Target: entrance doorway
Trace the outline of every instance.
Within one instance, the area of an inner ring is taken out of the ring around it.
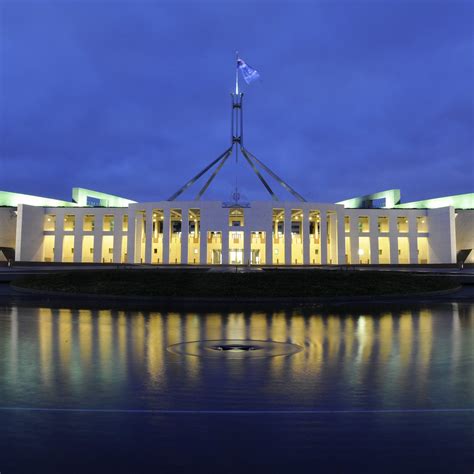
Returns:
[[[243,264],[243,249],[233,249],[229,251],[229,258],[230,262],[228,263],[235,265],[239,265]]]
[[[261,260],[260,257],[260,250],[258,249],[251,251],[251,264],[254,265],[259,265]]]
[[[220,250],[215,250],[215,248],[212,252],[212,264],[222,264],[222,251]]]

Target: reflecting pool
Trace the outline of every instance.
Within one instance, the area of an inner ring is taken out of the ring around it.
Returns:
[[[275,472],[284,468],[310,467],[311,472],[471,472],[474,465],[471,450],[474,440],[474,304],[446,303],[415,307],[394,305],[267,312],[223,313],[172,313],[0,306],[0,472],[188,472],[205,468],[209,472],[239,472],[246,467],[252,472]]]

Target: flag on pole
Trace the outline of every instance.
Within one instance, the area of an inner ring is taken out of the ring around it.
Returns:
[[[247,64],[244,60],[239,57],[237,59],[237,66],[241,73],[246,83],[249,84],[254,81],[258,79],[260,75],[257,70]]]

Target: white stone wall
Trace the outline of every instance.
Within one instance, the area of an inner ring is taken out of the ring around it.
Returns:
[[[16,244],[15,251],[15,259],[18,261],[41,261],[43,248],[43,232],[42,232],[44,217],[44,208],[21,204],[19,204],[17,212]]]
[[[455,215],[453,206],[443,208],[428,210],[427,214],[429,218],[430,227],[429,228],[429,241],[430,263],[437,264],[456,263],[456,246],[455,223]]]
[[[154,210],[163,210],[163,239],[162,264],[175,263],[175,258],[183,264],[188,263],[188,209],[200,209],[200,264],[207,264],[207,232],[222,231],[222,264],[229,264],[229,232],[244,232],[243,263],[248,263],[251,255],[251,232],[265,232],[265,260],[268,265],[272,263],[273,250],[272,227],[273,209],[284,209],[285,217],[285,256],[284,263],[289,265],[297,259],[299,263],[308,264],[312,263],[309,245],[309,216],[312,211],[318,211],[320,216],[321,243],[319,256],[321,264],[345,264],[345,253],[350,249],[351,263],[379,263],[379,237],[388,238],[390,255],[384,255],[384,261],[390,257],[390,264],[405,263],[418,264],[418,237],[428,238],[429,248],[429,263],[454,263],[456,253],[456,235],[458,248],[472,245],[473,211],[458,211],[456,226],[453,208],[446,208],[433,210],[403,209],[345,209],[342,205],[315,203],[260,201],[251,203],[251,207],[244,209],[244,226],[229,227],[229,208],[223,208],[220,201],[163,201],[131,204],[128,208],[46,208],[23,205],[18,208],[16,236],[17,259],[27,261],[43,261],[42,243],[45,235],[55,236],[54,261],[61,262],[63,258],[63,242],[65,236],[74,236],[73,261],[77,263],[87,260],[82,252],[84,236],[93,236],[93,261],[97,263],[107,262],[123,263],[122,244],[123,237],[127,235],[127,255],[129,263],[151,263],[153,258],[152,235]],[[179,209],[182,215],[181,236],[181,252],[170,261],[170,215],[172,209]],[[291,213],[295,208],[302,211],[303,249],[295,247],[299,255],[292,255],[291,226]],[[47,214],[56,215],[56,229],[49,231],[44,231],[44,219]],[[95,230],[84,230],[83,223],[85,215],[95,215]],[[103,230],[104,215],[114,215],[114,230]],[[382,216],[387,217],[389,225],[388,232],[379,232],[377,218]],[[75,215],[75,229],[70,231],[64,228],[65,215]],[[427,219],[428,225],[427,231],[418,233],[417,218]],[[358,225],[358,219],[365,216],[369,218],[368,228],[361,231]],[[397,227],[397,218],[402,218],[408,232],[402,232]],[[123,215],[128,215],[128,231],[122,230]],[[347,232],[344,227],[344,216],[350,217],[350,228]],[[106,247],[102,248],[104,235],[109,237]],[[6,212],[1,212],[0,223],[6,219]],[[360,247],[364,247],[364,256],[359,255]],[[109,254],[110,240],[114,251]],[[327,246],[328,232],[331,242]],[[0,238],[7,233],[0,231]],[[147,239],[142,243],[144,234]],[[401,241],[403,248],[398,247]]]
[[[456,247],[457,251],[464,249],[472,249],[472,250],[465,263],[474,263],[474,210],[457,210],[455,217],[456,239]]]
[[[0,247],[6,247],[15,248],[16,242],[16,232],[17,212],[16,208],[10,207],[0,207]]]

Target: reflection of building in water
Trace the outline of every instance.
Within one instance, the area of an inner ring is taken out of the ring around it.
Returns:
[[[375,374],[381,390],[388,395],[398,384],[414,383],[413,390],[423,397],[428,393],[431,367],[448,354],[453,374],[463,366],[459,362],[471,349],[461,325],[472,328],[474,324],[474,311],[464,304],[442,307],[443,317],[433,318],[431,309],[425,308],[414,311],[370,313],[345,315],[295,312],[211,314],[105,311],[55,309],[39,308],[28,318],[18,317],[17,308],[8,310],[7,317],[0,317],[0,374],[3,391],[16,381],[27,383],[36,376],[45,388],[53,386],[59,377],[64,384],[72,384],[75,391],[80,391],[84,381],[92,378],[111,385],[122,383],[124,379],[144,374],[150,390],[160,390],[179,380],[198,388],[215,368],[218,360],[172,354],[166,350],[170,344],[201,340],[238,339],[271,340],[299,344],[304,350],[287,357],[271,357],[257,361],[226,361],[226,377],[245,380],[252,370],[262,370],[262,390],[294,390],[282,380],[291,380],[291,384],[310,383],[312,396],[320,395],[325,386],[322,382],[326,377],[334,377],[335,369],[342,381],[355,390]],[[31,320],[36,316],[36,320],[32,331]],[[413,379],[414,370],[418,376]]]

